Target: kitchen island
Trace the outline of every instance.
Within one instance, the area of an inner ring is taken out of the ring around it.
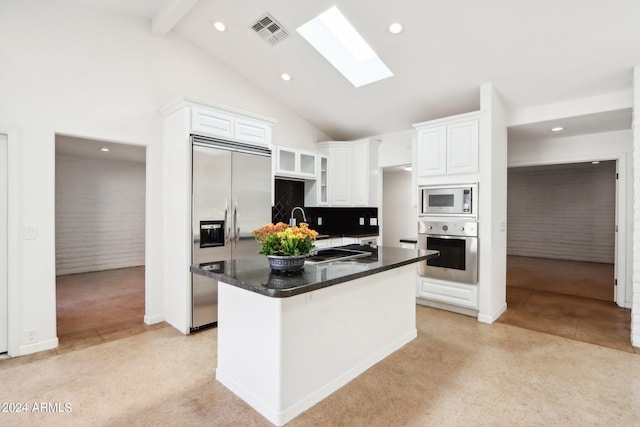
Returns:
[[[323,264],[307,264],[301,274],[289,276],[272,273],[264,256],[204,263],[192,266],[190,271],[218,280],[218,360],[216,378],[274,424],[283,425],[416,337],[417,333],[415,324],[416,272],[415,263],[438,256],[438,252],[385,247],[374,248],[358,247],[370,251],[370,256],[346,261],[335,261]]]

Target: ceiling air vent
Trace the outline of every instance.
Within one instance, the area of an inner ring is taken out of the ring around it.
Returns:
[[[274,45],[288,36],[287,32],[270,14],[266,14],[258,20],[251,28],[257,33],[269,44],[273,46]]]

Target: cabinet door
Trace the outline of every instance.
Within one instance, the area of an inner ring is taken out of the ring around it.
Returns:
[[[464,307],[478,309],[478,301],[477,286],[458,283],[431,282],[426,280],[419,279],[417,295],[419,297]]]
[[[215,136],[227,139],[234,139],[234,116],[220,112],[197,107],[193,107],[192,112],[192,130],[197,133]]]
[[[454,124],[447,126],[447,174],[474,173],[478,171],[478,120]]]
[[[352,202],[354,206],[367,206],[369,201],[369,148],[368,144],[357,144],[352,147]]]
[[[352,164],[351,147],[332,147],[330,151],[329,176],[331,184],[330,193],[331,201],[331,205],[336,206],[349,206],[352,204],[351,195],[351,176]]]
[[[276,149],[276,172],[279,174],[284,174],[286,175],[295,174],[297,170],[297,165],[296,152],[293,150],[278,146]]]
[[[299,163],[299,173],[302,175],[307,175],[311,177],[315,177],[316,173],[316,166],[315,161],[316,163],[315,155],[311,153],[300,152],[298,161]]]
[[[418,134],[417,161],[418,170],[417,172],[418,176],[426,176],[445,175],[447,172],[446,163],[447,165],[447,128],[443,126],[428,129],[420,130]]]
[[[329,200],[328,197],[328,158],[325,156],[318,156],[318,172],[319,170],[318,178],[317,197],[318,205],[327,205]]]
[[[271,127],[262,123],[248,119],[242,118],[235,118],[234,125],[234,129],[235,139],[246,143],[269,146],[271,142]]]

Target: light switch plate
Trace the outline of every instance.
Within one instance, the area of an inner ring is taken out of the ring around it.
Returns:
[[[24,239],[27,240],[33,240],[37,239],[38,235],[38,229],[37,225],[30,224],[28,225],[24,225],[23,234],[24,232]]]
[[[319,225],[319,226],[323,224],[323,220],[322,217],[318,217],[317,220],[317,225]]]
[[[371,218],[370,221],[370,225],[372,226],[376,226],[378,225],[377,218]]]

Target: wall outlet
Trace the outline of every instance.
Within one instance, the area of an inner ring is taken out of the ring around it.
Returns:
[[[370,225],[372,226],[376,226],[378,225],[377,218],[371,218],[370,221]]]
[[[365,225],[365,221],[364,217],[360,217],[359,220],[359,225],[361,225],[361,226]]]
[[[31,344],[37,342],[37,329],[30,329],[26,331],[26,342],[27,344]]]
[[[323,220],[322,217],[318,217],[317,220],[317,225],[319,226],[323,224]]]

